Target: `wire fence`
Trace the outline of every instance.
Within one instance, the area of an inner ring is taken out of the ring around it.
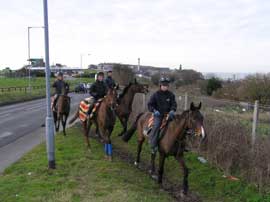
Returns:
[[[248,181],[256,184],[261,191],[264,191],[270,183],[270,106],[260,105],[257,101],[256,103],[240,102],[228,100],[220,100],[209,97],[201,96],[193,96],[186,94],[177,94],[176,97],[178,108],[177,113],[180,113],[189,107],[192,101],[197,106],[202,101],[202,107],[201,112],[204,117],[204,123],[207,134],[207,143],[201,146],[200,142],[192,137],[187,137],[187,141],[192,150],[202,155],[213,165],[223,170],[226,176],[232,175],[236,175],[243,178]],[[131,116],[131,120],[134,120],[138,113],[147,111],[147,103],[151,94],[151,93],[146,95],[137,94],[133,103],[133,111]]]

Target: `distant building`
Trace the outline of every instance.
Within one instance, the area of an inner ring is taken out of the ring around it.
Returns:
[[[143,75],[148,77],[153,75],[157,73],[158,73],[162,74],[167,73],[171,71],[169,67],[159,67],[147,66],[139,65],[139,69],[138,66],[138,65],[129,64],[113,63],[101,63],[97,65],[97,69],[104,71],[106,71],[112,69],[114,65],[123,65],[127,66],[127,67],[132,69],[135,73],[139,75]]]

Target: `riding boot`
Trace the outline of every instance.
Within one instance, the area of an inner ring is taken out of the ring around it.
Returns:
[[[57,102],[59,97],[59,95],[55,95],[54,98],[55,96],[53,103],[53,110],[56,111],[57,110],[56,107]]]
[[[149,141],[151,148],[151,152],[154,153],[157,151],[158,147],[157,148],[158,144],[158,139],[159,131],[161,124],[161,120],[163,119],[159,116],[155,116],[154,118],[154,122],[153,127],[150,133],[149,137]]]

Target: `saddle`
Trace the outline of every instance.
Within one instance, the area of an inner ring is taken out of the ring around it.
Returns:
[[[91,108],[93,104],[93,99],[95,98],[90,97],[88,98],[86,98],[80,102],[79,109],[79,118],[81,121],[85,121],[88,117],[91,119],[93,118],[100,105],[100,104],[103,100],[104,99],[99,99],[96,103],[95,102],[92,110],[89,108]],[[88,113],[90,109],[91,111],[90,116]]]
[[[153,113],[149,119],[148,118],[148,123],[146,127],[144,128],[143,132],[144,136],[148,137],[153,127],[154,121],[154,117]],[[158,134],[163,134],[163,132],[167,125],[169,116],[168,115],[167,113],[162,120],[162,122],[160,128],[160,133]]]

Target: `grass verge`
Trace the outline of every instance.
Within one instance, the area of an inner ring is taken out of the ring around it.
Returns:
[[[0,201],[8,202],[21,201],[44,201],[48,202],[81,201],[114,201],[116,202],[121,201],[126,202],[130,201],[134,202],[141,201],[158,201],[162,202],[174,200],[164,191],[160,190],[158,185],[142,172],[120,160],[116,157],[112,163],[105,160],[102,146],[96,141],[91,141],[92,153],[86,150],[80,130],[76,128],[73,128],[68,130],[68,135],[66,138],[61,134],[56,137],[56,149],[57,169],[53,171],[46,169],[47,160],[46,157],[45,144],[41,144],[26,155],[19,161],[8,168],[0,178]]]
[[[115,155],[114,162],[108,162],[104,160],[103,147],[95,140],[91,140],[92,152],[90,153],[86,150],[82,134],[80,129],[75,127],[68,130],[68,136],[64,138],[61,134],[56,137],[56,148],[57,170],[51,171],[46,169],[46,153],[44,143],[38,146],[26,155],[19,161],[8,168],[0,178],[0,201],[10,202],[17,201],[57,201],[61,202],[66,201],[173,201],[174,199],[166,192],[162,191],[156,183],[146,174],[120,159]],[[199,194],[202,201],[211,202],[270,202],[270,193],[259,193],[255,186],[247,183],[241,180],[237,181],[231,181],[222,177],[223,173],[210,165],[200,163],[197,159],[197,155],[189,152],[186,156],[186,162],[190,170],[189,180],[191,193]],[[177,187],[181,184],[182,178],[182,173],[177,162],[172,158],[167,158],[165,165],[165,178],[169,180],[172,185]],[[129,158],[133,158],[131,154],[135,156],[136,146],[136,139],[134,136],[128,144],[124,143],[116,135],[121,128],[118,122],[114,131],[112,140],[115,148],[123,153],[126,153]],[[142,159],[145,164],[149,164],[150,153],[148,147],[144,145],[142,155]]]

